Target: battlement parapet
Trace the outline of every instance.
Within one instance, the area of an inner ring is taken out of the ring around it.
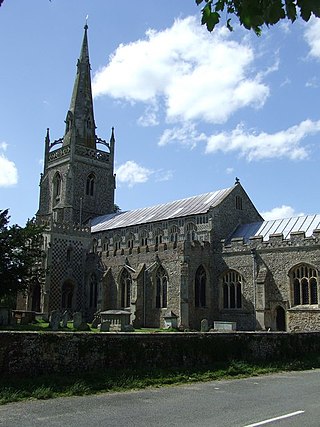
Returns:
[[[71,224],[63,222],[55,222],[55,221],[51,223],[50,227],[53,232],[70,233],[70,232],[74,234],[76,233],[80,235],[89,235],[91,234],[90,227],[86,227],[82,225],[78,224]]]
[[[320,229],[313,230],[312,236],[306,236],[304,231],[298,231],[290,233],[289,238],[285,239],[282,233],[269,234],[269,240],[263,240],[263,236],[254,236],[245,241],[243,237],[234,238],[228,241],[224,240],[221,241],[222,245],[222,252],[240,252],[249,251],[253,249],[262,250],[281,248],[306,247],[313,247],[319,245],[320,247]]]
[[[189,249],[191,250],[196,249],[211,248],[210,242],[206,241],[178,241],[180,242],[175,241],[175,242],[162,243],[158,244],[150,244],[142,246],[138,245],[131,248],[126,248],[122,247],[115,249],[112,244],[106,251],[100,247],[100,252],[103,252],[104,256],[109,257],[128,255],[146,254],[147,253],[158,252],[156,253],[166,252],[169,250],[184,250]]]

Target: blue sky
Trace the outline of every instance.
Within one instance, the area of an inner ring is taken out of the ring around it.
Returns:
[[[318,184],[320,123],[320,20],[313,20],[306,24],[300,20],[293,25],[286,22],[264,31],[260,38],[236,26],[232,34],[223,26],[209,34],[200,24],[200,9],[193,0],[107,0],[29,0],[4,1],[0,9],[1,66],[0,71],[0,209],[10,208],[11,222],[22,224],[36,213],[38,206],[39,177],[41,172],[46,128],[50,127],[51,140],[63,137],[65,116],[69,106],[86,16],[88,15],[90,59],[92,70],[97,135],[106,140],[110,137],[111,127],[115,126],[117,183],[116,203],[124,210],[154,205],[232,186],[237,176],[259,211],[268,219],[320,212]]]

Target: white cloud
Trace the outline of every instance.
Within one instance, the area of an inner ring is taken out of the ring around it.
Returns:
[[[6,151],[8,146],[9,145],[5,142],[0,142],[0,150]]]
[[[159,124],[158,117],[157,119],[158,108],[156,104],[152,104],[147,106],[145,110],[143,115],[139,117],[138,122],[139,125],[145,127],[151,126],[155,126]]]
[[[304,34],[305,39],[307,42],[309,46],[310,50],[309,54],[313,57],[320,59],[320,20],[316,18],[314,18],[309,21]]]
[[[238,151],[240,155],[246,157],[249,161],[272,158],[288,158],[292,160],[300,160],[308,157],[307,149],[300,144],[303,139],[308,136],[320,132],[320,121],[314,122],[310,120],[305,120],[299,124],[291,127],[285,130],[270,134],[263,132],[259,134],[247,132],[242,125],[238,125],[235,129],[230,132],[224,132],[213,135],[207,139],[206,153],[213,153],[217,151],[229,152],[234,151]]]
[[[296,211],[292,207],[285,205],[280,206],[282,207],[276,207],[269,211],[263,212],[261,214],[263,218],[267,221],[270,220],[287,218],[304,215],[304,213],[296,213]]]
[[[155,180],[158,182],[168,181],[172,179],[173,177],[173,171],[169,170],[159,170],[155,172]]]
[[[146,168],[139,165],[135,162],[130,160],[118,167],[116,172],[117,176],[117,181],[121,183],[127,184],[130,188],[131,187],[136,184],[143,183],[147,182],[150,176],[154,172],[151,170]]]
[[[199,133],[196,129],[195,124],[187,122],[180,127],[175,127],[171,129],[165,129],[158,142],[158,146],[163,146],[172,143],[178,143],[194,148],[198,142],[207,140],[207,136],[203,133]]]
[[[9,160],[4,154],[0,154],[0,187],[8,187],[17,184],[18,180],[18,172],[14,162]],[[3,145],[1,145],[1,148],[3,148]]]
[[[226,174],[230,174],[234,172],[234,168],[230,167],[229,166],[226,170]]]
[[[162,31],[148,30],[145,39],[119,46],[109,60],[108,64],[97,72],[93,81],[93,92],[95,96],[107,95],[129,101],[136,101],[157,103],[161,101],[166,111],[167,120],[174,122],[180,121],[203,120],[212,123],[224,123],[230,115],[240,108],[250,106],[258,108],[262,106],[269,94],[269,88],[261,81],[262,75],[253,74],[254,52],[248,43],[240,43],[230,40],[230,32],[225,28],[221,28],[210,34],[199,25],[197,18],[191,17],[182,20],[176,20],[172,27]]]

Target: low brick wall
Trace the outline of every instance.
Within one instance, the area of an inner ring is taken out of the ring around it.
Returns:
[[[156,333],[148,334],[126,333],[108,333],[104,334],[80,333],[66,333],[0,332],[0,375],[35,375],[47,373],[71,373],[112,368],[121,369],[129,368],[144,369],[176,367],[210,367],[214,362],[230,360],[261,361],[271,361],[296,358],[300,358],[311,353],[320,353],[320,333],[315,332],[299,333],[256,332],[214,333]]]

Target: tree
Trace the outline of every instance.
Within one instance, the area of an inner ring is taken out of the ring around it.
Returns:
[[[312,15],[320,18],[320,4],[319,0],[195,0],[197,5],[205,3],[201,11],[202,15],[202,25],[205,25],[210,32],[219,24],[223,14],[225,14],[227,27],[232,31],[231,20],[234,15],[244,27],[249,30],[253,30],[257,35],[261,35],[261,31],[263,24],[268,27],[277,23],[283,19],[289,19],[292,23],[300,16],[304,21],[308,21]]]
[[[33,219],[28,221],[25,227],[21,227],[17,225],[9,226],[9,219],[8,210],[0,210],[0,301],[15,298],[19,291],[23,291],[40,282],[43,272],[41,260],[42,255],[41,244],[43,228],[38,226]]]

